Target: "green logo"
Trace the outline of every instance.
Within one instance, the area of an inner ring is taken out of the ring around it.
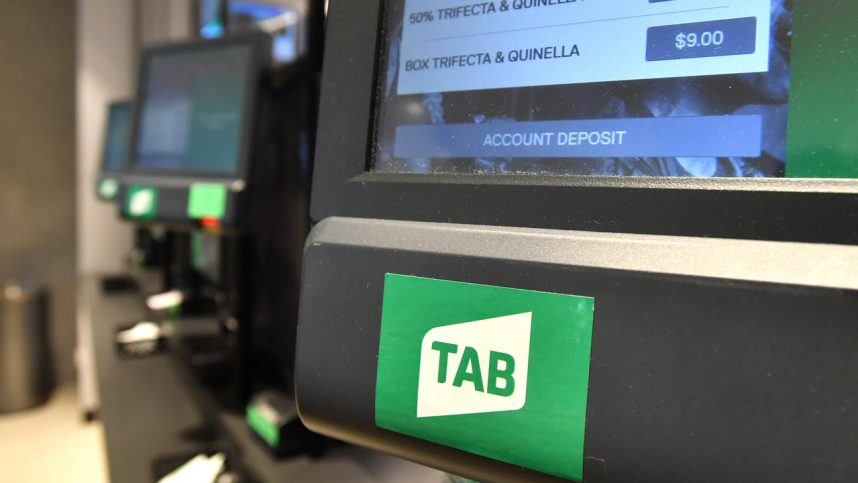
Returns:
[[[119,183],[114,179],[107,178],[102,180],[99,184],[98,191],[101,198],[105,200],[113,200],[117,195],[119,191]]]
[[[583,480],[583,456],[594,305],[592,298],[388,274],[385,281],[376,393],[376,424],[380,427],[505,462],[565,478]]]
[[[157,188],[145,186],[130,186],[126,194],[125,203],[125,209],[127,214],[134,218],[141,219],[150,219],[154,218],[157,212],[158,200],[158,192]]]

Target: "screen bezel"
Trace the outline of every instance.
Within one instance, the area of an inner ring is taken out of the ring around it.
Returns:
[[[315,221],[334,216],[615,232],[829,243],[858,244],[858,180],[804,179],[769,179],[606,177],[511,175],[384,174],[371,172],[379,61],[383,41],[384,0],[334,0],[330,2],[311,213]]]
[[[253,34],[206,40],[196,40],[182,43],[156,46],[145,49],[141,55],[138,73],[137,90],[129,149],[124,171],[130,183],[136,179],[142,183],[158,185],[162,183],[169,186],[188,185],[198,180],[228,183],[247,180],[249,176],[253,131],[254,117],[264,63],[264,35]],[[147,80],[151,60],[156,56],[166,54],[211,51],[235,46],[250,46],[249,72],[245,87],[239,150],[236,169],[233,173],[205,171],[181,171],[151,168],[135,165],[133,159],[139,149],[139,134],[142,108],[147,99]]]

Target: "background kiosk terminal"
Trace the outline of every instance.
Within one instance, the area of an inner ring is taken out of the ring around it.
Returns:
[[[141,75],[138,91],[139,100],[132,145],[132,154],[126,169],[129,186],[122,209],[123,216],[133,219],[155,219],[180,223],[210,219],[208,223],[233,227],[238,223],[238,195],[247,184],[252,136],[251,124],[256,107],[262,72],[260,47],[246,40],[216,40],[147,50],[141,62]],[[146,187],[147,179],[156,184],[165,177],[171,181],[165,186]]]
[[[306,245],[295,383],[301,418],[313,430],[481,481],[853,481],[858,475],[856,384],[858,331],[858,155],[853,142],[858,113],[841,101],[856,96],[856,63],[842,54],[858,10],[838,2],[769,1],[563,2],[347,1],[331,1],[311,213],[316,225]]]
[[[96,196],[103,201],[113,201],[120,192],[120,182],[118,178],[123,168],[127,156],[133,108],[132,103],[125,101],[117,101],[108,106],[107,123],[105,129],[101,166],[96,184]]]
[[[162,225],[170,231],[173,243],[165,274],[165,292],[148,298],[147,306],[164,318],[171,349],[192,371],[223,406],[243,411],[255,391],[276,389],[291,396],[292,350],[297,312],[297,294],[302,244],[308,230],[307,206],[310,160],[305,144],[311,141],[310,125],[315,118],[312,98],[302,95],[313,90],[314,74],[296,70],[277,77],[269,64],[270,44],[266,35],[254,34],[148,48],[142,56],[129,160],[125,167],[121,210],[123,218],[140,225]]]

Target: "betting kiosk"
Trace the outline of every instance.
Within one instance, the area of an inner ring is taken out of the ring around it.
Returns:
[[[164,292],[148,299],[148,306],[187,318],[203,318],[206,323],[175,323],[173,350],[182,356],[202,379],[216,384],[227,403],[241,409],[256,389],[274,387],[291,392],[291,371],[302,241],[308,231],[309,151],[302,143],[308,142],[313,103],[299,94],[294,75],[287,86],[273,83],[269,68],[269,44],[263,35],[250,35],[148,48],[142,55],[129,161],[125,169],[121,216],[135,224],[165,226],[174,235]]]
[[[331,0],[311,214],[317,223],[306,244],[297,352],[296,387],[301,418],[312,430],[481,481],[855,481],[858,477],[858,378],[858,154],[853,135],[858,124],[858,66],[851,40],[858,8],[837,1],[767,0],[577,1]]]
[[[262,69],[260,47],[254,37],[179,44],[149,49],[143,54],[138,85],[138,110],[134,120],[129,163],[125,168],[128,187],[122,208],[123,217],[134,220],[152,220],[179,225],[213,225],[235,228],[239,221],[239,197],[247,183],[252,135],[251,124],[256,107]]]

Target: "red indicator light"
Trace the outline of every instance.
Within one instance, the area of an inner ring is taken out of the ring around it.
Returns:
[[[216,229],[221,226],[221,222],[217,218],[211,217],[205,217],[200,219],[201,226],[208,229]]]

